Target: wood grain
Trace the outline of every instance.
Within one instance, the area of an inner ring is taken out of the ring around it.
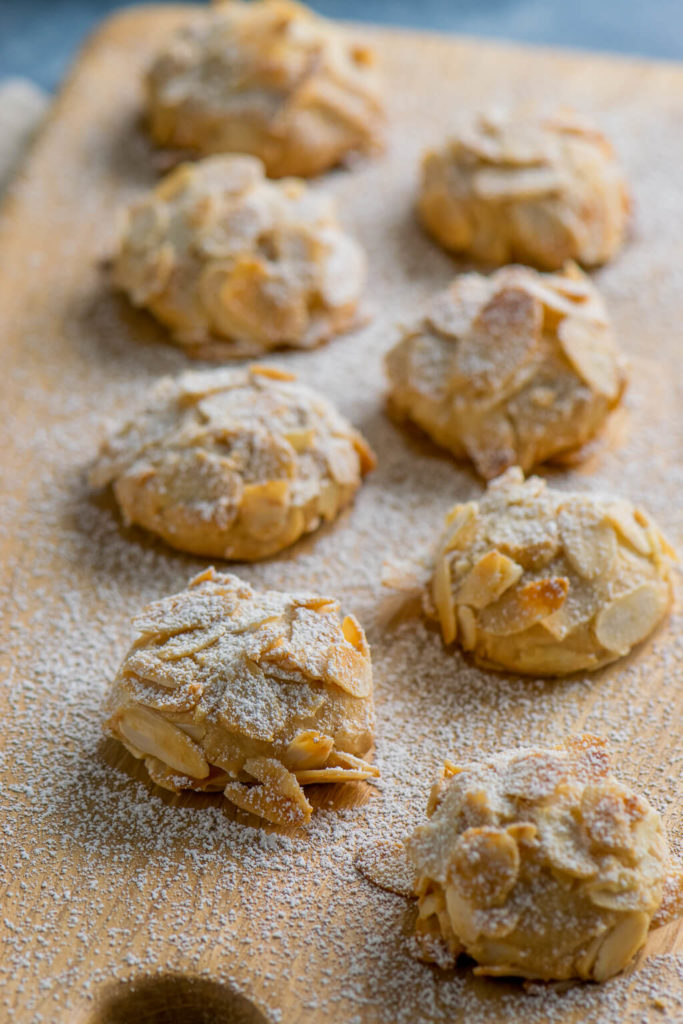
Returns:
[[[391,424],[383,412],[381,354],[394,339],[393,326],[450,277],[457,265],[422,236],[411,214],[419,152],[442,136],[454,109],[509,98],[571,103],[594,116],[615,137],[636,192],[637,212],[632,238],[623,256],[599,276],[633,369],[628,403],[611,440],[584,465],[548,474],[554,483],[611,488],[648,504],[676,544],[683,545],[683,521],[680,515],[683,341],[680,324],[683,133],[683,68],[661,64],[519,48],[381,30],[368,31],[380,51],[389,84],[392,129],[386,156],[320,182],[339,197],[345,220],[370,252],[372,325],[315,353],[276,357],[337,400],[377,448],[381,465],[351,514],[272,563],[238,569],[257,584],[332,588],[368,628],[375,665],[382,788],[346,786],[314,791],[321,813],[311,832],[277,836],[272,868],[254,821],[221,808],[217,797],[172,796],[150,787],[141,766],[113,743],[94,739],[102,690],[126,647],[129,616],[144,602],[180,586],[203,565],[120,525],[110,498],[90,495],[83,474],[108,423],[131,409],[152,379],[187,365],[153,321],[111,293],[102,261],[111,250],[117,208],[154,180],[159,163],[141,128],[140,73],[164,32],[184,20],[187,8],[130,9],[107,23],[87,46],[62,92],[1,217],[0,230],[0,303],[2,443],[5,499],[0,535],[5,636],[1,657],[2,812],[0,1010],[8,1020],[106,1024],[123,1022],[494,1021],[681,1020],[683,926],[654,932],[633,971],[601,988],[581,986],[529,996],[518,986],[473,979],[465,967],[450,975],[413,964],[407,946],[411,907],[372,890],[352,869],[354,835],[383,834],[423,811],[430,779],[441,757],[521,740],[541,740],[584,727],[609,732],[619,770],[661,807],[675,840],[681,837],[681,704],[679,615],[625,662],[568,683],[520,682],[474,670],[417,619],[383,614],[379,581],[383,560],[425,547],[451,501],[479,493],[474,476],[416,435]],[[206,823],[216,821],[215,849]]]

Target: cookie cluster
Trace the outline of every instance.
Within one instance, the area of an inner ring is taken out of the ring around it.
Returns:
[[[467,459],[487,484],[481,498],[453,506],[433,553],[423,606],[444,637],[484,668],[542,677],[593,671],[631,652],[661,624],[671,604],[673,550],[647,512],[618,497],[553,489],[528,472],[537,464],[581,454],[598,437],[626,387],[626,365],[599,290],[583,270],[613,259],[626,238],[629,195],[614,152],[599,130],[567,111],[544,117],[519,112],[472,118],[423,161],[417,216],[437,243],[496,272],[459,274],[405,329],[387,356],[391,408],[458,459]],[[365,251],[343,229],[323,187],[299,180],[380,148],[384,111],[373,53],[290,0],[235,1],[198,13],[162,47],[146,78],[148,126],[157,144],[204,158],[175,168],[127,211],[113,262],[113,281],[133,303],[151,312],[189,356],[214,359],[251,357],[282,348],[309,349],[357,326],[366,273]],[[448,761],[428,803],[428,819],[407,841],[417,901],[416,935],[423,956],[446,966],[466,952],[480,974],[601,981],[622,970],[644,943],[649,929],[682,912],[683,874],[672,858],[659,812],[613,776],[602,740],[580,735],[555,748],[526,747],[461,765]],[[375,730],[370,650],[361,624],[331,597],[255,588],[235,575],[208,568],[180,592],[149,605],[133,620],[134,640],[111,686],[105,730],[145,764],[152,781],[168,789],[221,793],[235,806],[277,826],[305,826],[313,810],[303,788],[310,783],[365,781],[380,773],[370,762]],[[140,411],[103,445],[91,475],[94,487],[112,486],[123,516],[185,552],[217,559],[252,561],[283,551],[349,506],[376,459],[360,433],[325,399],[279,367],[252,366],[187,373],[160,382]]]

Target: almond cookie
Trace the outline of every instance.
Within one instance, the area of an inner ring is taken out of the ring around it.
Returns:
[[[623,176],[609,143],[598,130],[571,112],[562,111],[550,119],[522,115],[494,116],[481,115],[461,128],[442,150],[430,152],[424,156],[418,210],[423,225],[444,248],[496,265],[517,261],[550,270],[560,268],[569,258],[587,266],[601,265],[613,257],[624,241],[629,211],[629,197]]]
[[[235,575],[221,574],[210,568],[193,579],[184,591],[148,605],[134,620],[136,637],[116,676],[108,700],[108,718],[104,729],[144,762],[152,781],[170,790],[220,791],[236,806],[276,824],[305,824],[313,810],[302,789],[305,784],[364,780],[380,772],[363,758],[374,743],[374,718],[370,653],[362,627],[353,616],[340,617],[338,601],[314,595],[255,590]]]
[[[523,266],[508,266],[487,277],[472,273],[458,276],[447,290],[435,296],[422,319],[408,330],[387,357],[391,409],[419,425],[432,439],[460,458],[470,458],[479,474],[488,480],[514,464],[527,471],[535,464],[581,448],[596,435],[619,400],[625,384],[625,372],[600,294],[575,264],[568,264],[561,273],[543,274]]]
[[[114,282],[137,305],[147,309],[170,330],[173,338],[190,356],[217,359],[255,355],[280,347],[311,348],[358,324],[357,307],[365,282],[366,262],[362,247],[340,228],[334,202],[297,179],[274,183],[265,179],[261,162],[250,156],[224,156],[180,166],[131,207],[125,218],[113,269]]]
[[[615,779],[602,740],[586,735],[567,740],[561,748],[508,750],[493,758],[459,766],[447,761],[428,802],[429,822],[417,828],[406,845],[417,872],[418,915],[415,932],[424,958],[448,966],[463,952],[477,961],[476,974],[554,980],[578,978],[602,981],[621,971],[644,944],[649,930],[676,918],[683,910],[683,870],[671,859],[662,819],[648,801]]]
[[[103,445],[90,477],[93,487],[112,486],[126,523],[137,523],[163,538],[171,546],[194,554],[236,560],[255,560],[274,554],[336,516],[351,501],[365,473],[374,467],[374,456],[364,440],[327,400],[297,382],[294,376],[270,367],[252,366],[246,369],[187,372],[176,379],[164,378],[152,391],[146,408]]]
[[[229,2],[199,13],[170,39],[147,74],[149,127],[155,140],[162,145],[193,149],[202,154],[241,152],[260,157],[270,177],[318,175],[355,153],[371,153],[380,148],[384,123],[382,92],[372,50],[352,42],[337,25],[317,16],[305,6],[283,0],[260,0],[251,3]]]
[[[671,561],[676,556],[657,527],[642,510],[619,498],[551,490],[538,476],[525,480],[520,469],[514,468],[489,484],[481,500],[455,506],[447,516],[445,529],[437,549],[430,596],[446,644],[456,641],[483,666],[532,675],[557,676],[598,668],[621,657],[646,638],[663,619],[672,601]]]

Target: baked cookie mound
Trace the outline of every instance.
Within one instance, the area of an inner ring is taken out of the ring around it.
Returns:
[[[137,306],[145,307],[171,331],[173,337],[191,356],[216,359],[257,355],[279,347],[311,348],[356,325],[358,303],[365,282],[366,262],[362,248],[339,225],[334,202],[301,181],[290,180],[274,183],[265,179],[261,162],[249,156],[224,156],[180,166],[131,207],[126,216],[113,269],[114,281]]]
[[[188,372],[175,379],[165,378],[152,390],[147,407],[103,445],[90,477],[94,487],[111,485],[126,522],[142,525],[176,548],[199,555],[236,560],[255,560],[274,554],[336,516],[351,501],[365,473],[374,467],[374,456],[364,440],[327,400],[295,381],[294,376],[270,367],[252,366],[245,369]]]
[[[562,748],[510,750],[488,760],[457,766],[447,761],[440,781],[433,787],[428,806],[429,823],[418,827],[406,845],[417,871],[418,918],[415,931],[424,957],[446,965],[463,952],[477,960],[476,974],[555,980],[578,978],[602,981],[621,971],[645,942],[648,930],[678,916],[683,908],[683,872],[670,858],[661,815],[644,798],[613,778],[606,749],[598,738],[585,735],[567,740]]]
[[[107,732],[122,742],[135,757],[142,758],[153,781],[170,790],[222,791],[234,805],[277,824],[300,824],[309,821],[312,809],[301,787],[305,784],[362,780],[380,773],[363,758],[373,744],[374,718],[370,653],[362,628],[353,616],[340,617],[338,602],[326,597],[256,590],[234,575],[218,573],[212,568],[195,577],[184,591],[148,605],[134,620],[136,637],[116,676],[108,701]]]
[[[423,225],[444,248],[496,265],[517,261],[550,270],[560,268],[569,258],[587,266],[601,265],[613,257],[624,241],[629,211],[629,197],[623,176],[609,143],[598,130],[571,112],[562,111],[549,119],[522,115],[480,116],[461,128],[441,150],[427,153],[423,161],[418,210]]]
[[[487,277],[472,273],[458,276],[447,290],[437,295],[416,325],[408,329],[387,358],[391,409],[419,425],[432,439],[460,458],[470,458],[479,474],[488,480],[514,464],[528,471],[535,464],[581,448],[596,435],[619,400],[625,384],[625,372],[601,297],[587,276],[570,263],[561,272],[546,275],[522,266],[508,266]]]
[[[382,91],[372,50],[352,42],[340,28],[301,5],[284,0],[259,0],[249,3],[220,3],[211,11],[199,13],[170,39],[149,71],[147,81],[149,127],[154,138],[161,145],[194,149],[201,154],[236,152],[252,154],[262,159],[270,177],[317,175],[356,153],[371,153],[381,147],[384,118]]]
[[[644,512],[623,499],[550,490],[538,476],[524,480],[522,471],[515,467],[489,484],[481,500],[455,506],[448,515],[444,532],[437,548],[430,595],[446,644],[456,640],[485,667],[541,676],[556,676],[598,668],[627,654],[650,634],[667,613],[672,597],[670,560],[676,556],[657,527]]]

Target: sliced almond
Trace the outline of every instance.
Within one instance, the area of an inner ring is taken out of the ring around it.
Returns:
[[[208,777],[210,769],[200,747],[182,731],[152,711],[141,707],[129,707],[122,712],[117,722],[117,727],[123,739],[139,750],[156,758],[176,771],[194,778],[202,779]]]
[[[262,784],[249,785],[231,781],[225,788],[224,796],[240,808],[279,825],[299,825],[309,821],[312,812],[312,808],[295,777],[277,760],[269,758],[253,758],[245,762],[244,769]]]
[[[356,769],[337,767],[327,767],[318,769],[298,770],[293,773],[300,785],[313,784],[320,784],[355,781],[363,781],[376,775],[369,764],[366,769]]]
[[[379,768],[371,764],[362,758],[344,751],[334,749],[331,753],[326,764],[330,767],[342,768],[366,771],[371,775],[375,777],[380,777],[380,772]]]
[[[644,944],[647,937],[650,920],[648,913],[638,911],[629,913],[622,917],[606,936],[597,954],[592,970],[592,976],[597,981],[604,981],[621,971]]]
[[[569,590],[569,580],[565,577],[553,577],[530,582],[513,590],[509,590],[494,604],[489,606],[481,612],[480,625],[485,631],[495,636],[507,636],[522,632],[549,616],[562,606]]]
[[[288,768],[294,771],[311,769],[320,767],[325,764],[334,745],[334,739],[315,730],[309,730],[300,733],[290,742],[283,757],[283,761]]]
[[[573,581],[564,602],[559,609],[543,620],[542,626],[556,639],[561,641],[582,627],[587,627],[595,614],[600,604],[600,595],[598,590],[592,582],[583,578]],[[584,646],[580,643],[579,648]]]
[[[254,376],[283,381],[294,381],[297,379],[295,374],[274,366],[259,364],[252,364],[248,367],[250,375]]]
[[[290,483],[286,480],[272,480],[262,484],[252,484],[244,486],[240,511],[240,518],[252,536],[263,541],[275,537],[285,528],[290,506]]]
[[[663,584],[643,583],[632,590],[616,598],[597,615],[595,626],[595,633],[600,644],[608,650],[623,656],[634,646],[646,638],[664,615],[668,602],[667,592]]]
[[[315,431],[312,429],[302,429],[298,430],[290,430],[283,435],[284,439],[293,447],[296,452],[300,454],[310,449],[313,445],[315,437]]]
[[[511,559],[494,549],[482,557],[469,572],[457,591],[456,601],[477,609],[482,609],[498,599],[507,589],[518,581],[523,572],[523,568]]]
[[[361,473],[363,476],[375,469],[377,465],[377,460],[373,451],[359,432],[353,431],[351,438],[352,443],[359,457]]]
[[[617,545],[615,533],[610,523],[606,521],[601,511],[595,509],[588,500],[578,498],[567,500],[560,509],[558,519],[560,535],[568,561],[574,570],[585,579],[593,580],[608,573],[614,563],[617,553]]]
[[[505,831],[492,827],[468,828],[459,836],[454,846],[448,874],[449,879],[463,895],[481,907],[489,907],[501,904],[516,882],[520,864],[520,854],[515,839]]]
[[[544,166],[533,166],[513,169],[490,167],[481,168],[473,175],[472,186],[474,194],[480,198],[489,201],[534,199],[560,194],[564,185],[562,177],[553,168]]]
[[[445,554],[453,550],[464,550],[473,540],[476,532],[477,510],[477,502],[469,502],[465,504],[460,504],[451,509],[446,518],[446,537],[441,551]]]
[[[455,608],[451,586],[450,566],[447,557],[442,557],[437,560],[432,583],[432,596],[438,615],[444,641],[447,644],[453,643],[457,635]]]
[[[325,670],[326,679],[353,696],[359,698],[369,696],[372,691],[372,670],[370,660],[367,654],[359,652],[347,642],[343,644],[339,643],[332,646]]]
[[[359,478],[359,461],[356,449],[348,443],[347,438],[330,444],[327,450],[327,461],[332,478],[339,484],[347,486],[357,486]]]
[[[447,290],[440,293],[432,300],[425,318],[428,325],[447,338],[458,338],[467,332],[480,309],[490,297],[492,286],[490,280],[478,274],[463,274],[457,276]]]
[[[476,644],[477,630],[476,618],[472,609],[464,605],[460,605],[457,609],[457,618],[460,637],[460,642],[463,650],[468,651],[473,650]]]
[[[369,649],[365,635],[363,630],[356,618],[352,615],[347,615],[343,620],[341,626],[344,637],[355,649],[366,655],[369,655]]]
[[[578,375],[596,394],[601,395],[611,401],[617,398],[621,385],[621,377],[619,363],[612,342],[609,328],[593,324],[582,318],[572,316],[564,319],[557,328],[557,332],[563,352]]]
[[[637,511],[627,500],[614,500],[605,506],[604,513],[605,517],[617,531],[622,539],[626,540],[639,554],[648,555],[652,552],[646,527],[647,523],[640,523],[636,517]]]
[[[453,363],[453,385],[480,392],[503,387],[509,378],[532,359],[538,348],[542,321],[542,308],[540,302],[520,287],[504,287],[497,291],[477,315],[470,329],[459,341]]]

